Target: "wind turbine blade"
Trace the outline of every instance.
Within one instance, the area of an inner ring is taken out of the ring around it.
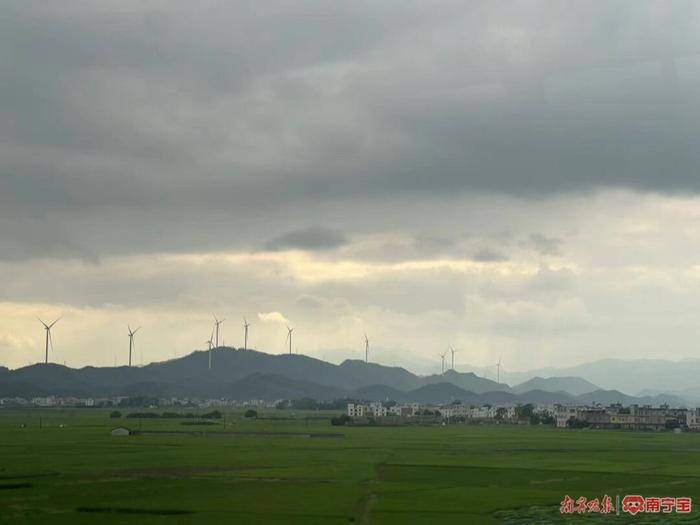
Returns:
[[[42,320],[38,317],[37,318],[44,327],[48,329],[49,328],[47,324]]]
[[[52,354],[54,350],[51,332],[49,328],[47,331],[48,333],[49,344]]]
[[[133,334],[135,334],[139,331],[141,327],[139,326],[134,332],[133,330]]]
[[[48,328],[52,328],[56,323],[62,319],[62,316],[59,316],[58,318],[51,323],[48,327]]]

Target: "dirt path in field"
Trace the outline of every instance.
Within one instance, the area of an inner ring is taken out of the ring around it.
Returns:
[[[373,486],[383,481],[385,465],[390,461],[392,454],[391,454],[386,458],[375,465],[374,477],[363,482],[364,489],[362,498],[360,499],[358,512],[359,518],[358,522],[362,525],[368,525],[370,522],[370,513],[372,505],[377,499],[377,495],[373,490]]]

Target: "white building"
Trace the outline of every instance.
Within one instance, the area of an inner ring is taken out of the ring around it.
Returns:
[[[48,396],[50,397],[39,397],[33,398],[32,403],[37,406],[45,407],[54,406],[56,405],[56,399],[52,396]]]
[[[368,405],[348,403],[347,408],[347,414],[351,417],[386,417],[390,411],[379,402],[373,402]]]
[[[497,407],[489,406],[484,406],[480,407],[475,407],[471,409],[471,417],[477,419],[494,419],[496,415],[497,411]]]
[[[112,428],[111,435],[114,436],[127,436],[131,434],[131,430],[125,427],[117,427],[113,429]]]
[[[579,413],[579,408],[574,406],[569,406],[557,405],[555,409],[556,428],[566,428],[567,422],[571,419],[576,419]]]
[[[386,417],[388,414],[388,409],[378,402],[373,402],[375,403],[370,403],[369,408],[369,412],[372,416],[377,417]]]
[[[687,410],[686,417],[686,423],[688,428],[692,430],[700,430],[700,408],[693,408]]]
[[[347,407],[347,412],[348,416],[353,417],[364,417],[364,405],[358,404],[349,403]]]
[[[443,418],[460,417],[471,417],[471,409],[467,406],[459,404],[457,405],[449,405],[439,408],[438,410]]]

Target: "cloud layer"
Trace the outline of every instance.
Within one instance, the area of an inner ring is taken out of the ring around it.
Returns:
[[[430,361],[438,348],[460,341],[463,360],[489,362],[502,351],[514,366],[629,350],[632,339],[646,351],[684,354],[696,329],[686,322],[695,307],[687,291],[696,288],[697,207],[700,122],[700,6],[694,2],[625,1],[613,3],[575,1],[445,2],[361,1],[340,5],[318,0],[299,2],[73,2],[67,6],[27,0],[6,2],[0,22],[0,268],[0,301],[10,322],[0,327],[0,347],[14,366],[36,345],[34,315],[65,311],[86,322],[83,339],[74,334],[69,355],[78,363],[110,360],[119,343],[108,342],[109,356],[90,351],[106,326],[145,318],[142,336],[156,358],[168,358],[174,345],[184,351],[204,341],[212,309],[233,317],[280,311],[300,325],[294,339],[315,352],[333,349],[351,352],[365,330],[392,351],[414,351]],[[259,341],[274,348],[280,337],[272,333]],[[171,336],[171,322],[181,327],[182,337]]]

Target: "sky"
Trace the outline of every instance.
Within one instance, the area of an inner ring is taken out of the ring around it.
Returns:
[[[0,15],[0,365],[16,368],[44,359],[44,333],[39,321],[64,316],[54,327],[51,361],[77,367],[123,365],[128,358],[127,326],[137,327],[135,363],[162,361],[206,347],[215,315],[222,319],[221,344],[243,346],[243,316],[250,320],[250,346],[272,354],[285,352],[286,325],[294,327],[293,351],[336,362],[364,356],[364,333],[370,338],[370,360],[426,373],[439,370],[440,354],[453,345],[459,366],[490,367],[501,358],[506,371],[572,365],[607,357],[680,359],[700,356],[700,147],[700,4],[692,1],[389,1],[70,1],[3,0]]]

